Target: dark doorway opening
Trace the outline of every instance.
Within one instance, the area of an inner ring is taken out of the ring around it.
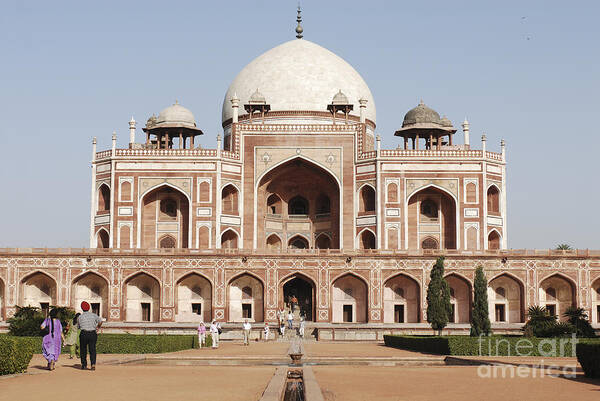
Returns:
[[[394,306],[394,319],[395,323],[403,323],[405,322],[404,315],[404,305],[400,305],[398,304]]]
[[[549,315],[553,316],[556,315],[556,305],[552,304],[550,305],[546,305],[546,310],[548,311]]]
[[[92,313],[96,314],[96,315],[100,316],[100,303],[91,303],[91,309]]]
[[[147,322],[151,321],[151,304],[149,303],[141,303],[142,317],[142,321],[147,321]]]
[[[495,307],[495,318],[496,322],[504,322],[506,321],[505,312],[505,305],[503,304],[496,304]]]
[[[351,305],[343,305],[343,321],[346,322],[353,322],[353,306]]]
[[[252,304],[247,303],[243,303],[245,304],[242,304],[242,317],[245,319],[251,319],[252,317]]]
[[[456,309],[456,304],[451,304],[451,312],[449,318],[449,322],[451,323],[455,323],[456,321],[455,317],[456,315],[455,311]]]
[[[300,316],[304,316],[306,321],[313,321],[313,305],[314,293],[312,284],[306,280],[300,277],[295,277],[283,285],[283,300],[287,310],[292,309],[294,314]]]
[[[202,304],[200,303],[192,303],[192,313],[199,315],[203,314],[202,313]]]

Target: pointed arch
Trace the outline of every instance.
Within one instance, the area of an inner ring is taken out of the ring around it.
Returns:
[[[149,223],[156,224],[156,218],[151,219],[147,222],[143,217],[146,215],[145,208],[146,197],[155,191],[158,196],[161,190],[166,189],[175,191],[173,196],[180,197],[178,204],[180,205],[179,210],[181,214],[181,219],[179,231],[179,236],[182,242],[177,246],[180,248],[188,248],[192,246],[190,242],[192,235],[192,201],[191,196],[180,188],[168,182],[163,182],[146,189],[143,193],[139,195],[137,203],[137,248],[154,248],[158,245],[156,236],[154,235],[150,238],[142,238],[143,228],[142,226]]]
[[[493,183],[488,186],[486,191],[487,207],[488,214],[499,215],[501,206],[500,203],[500,196],[501,192],[499,187]]]
[[[488,293],[489,317],[491,322],[502,323],[523,323],[525,320],[525,284],[520,278],[508,272],[502,272],[497,274],[488,280]],[[496,291],[500,288],[504,288],[505,292],[504,298],[499,298]]]
[[[175,299],[177,300],[175,317],[175,321],[180,322],[209,322],[212,318],[213,283],[207,276],[195,270],[193,270],[186,273],[176,280],[175,287]]]
[[[222,204],[221,211],[223,214],[239,216],[239,213],[240,202],[239,198],[241,193],[239,188],[235,184],[231,183],[227,183],[222,187],[221,194],[221,200]]]
[[[255,274],[245,271],[233,276],[228,282],[227,289],[228,321],[240,322],[246,319],[255,322],[261,322],[264,318],[264,293],[265,285],[263,280]],[[246,291],[246,287],[252,289],[251,294]]]
[[[320,232],[315,239],[315,248],[320,249],[331,249],[331,244],[332,246],[333,241],[330,235],[324,232]]]
[[[466,323],[470,322],[472,305],[472,283],[468,278],[457,272],[450,272],[444,276],[444,277],[448,283],[454,296],[452,297],[451,302],[453,309],[453,315],[450,320],[450,323]]]
[[[221,234],[221,245],[220,243],[222,249],[239,249],[239,234],[232,228],[228,228],[223,230]]]
[[[133,322],[158,322],[160,319],[160,302],[162,291],[161,280],[149,272],[142,270],[129,275],[123,282],[123,304],[125,307],[125,320]]]
[[[488,233],[487,237],[488,249],[491,250],[497,250],[501,249],[502,240],[502,236],[498,230],[494,228],[492,228]]]
[[[73,278],[71,282],[71,305],[76,311],[80,311],[80,306],[82,301],[88,302],[91,306],[93,312],[106,319],[108,318],[108,304],[110,283],[108,279],[96,271],[86,271]]]
[[[356,238],[356,249],[377,249],[377,237],[374,231],[369,228],[363,228],[359,233]]]
[[[420,322],[421,310],[420,311],[421,301],[421,285],[418,279],[411,275],[405,272],[400,272],[387,278],[383,283],[384,317],[384,323],[416,323]],[[402,298],[396,295],[401,292]]]
[[[284,305],[288,308],[294,308],[299,310],[300,315],[304,316],[306,320],[310,321],[314,320],[316,302],[317,284],[313,278],[301,272],[296,271],[288,274],[281,278],[278,283],[279,297],[279,305],[282,309]]]
[[[281,237],[276,233],[272,233],[267,237],[265,245],[267,249],[274,250],[280,250],[282,249],[282,245],[283,243]]]
[[[310,249],[311,244],[309,239],[308,237],[302,234],[298,233],[295,233],[288,241],[288,248],[293,249]]]
[[[345,272],[333,280],[331,286],[331,296],[332,323],[338,323],[342,322],[349,323],[364,323],[368,322],[368,283],[362,277],[351,272]]]
[[[110,211],[111,207],[110,199],[111,197],[111,191],[109,186],[107,183],[103,183],[98,186],[97,191],[97,205],[96,212],[103,212]]]
[[[58,300],[58,283],[56,279],[48,273],[41,270],[35,270],[25,275],[20,281],[20,304],[24,306],[31,306],[40,307],[44,309],[52,305],[56,305]]]
[[[96,239],[96,248],[110,248],[110,235],[107,229],[103,227],[101,227],[101,228],[97,230],[95,235]]]
[[[376,196],[377,192],[375,187],[369,183],[364,183],[359,187],[358,192],[358,203],[359,201],[358,210],[358,214],[374,214],[376,210]]]

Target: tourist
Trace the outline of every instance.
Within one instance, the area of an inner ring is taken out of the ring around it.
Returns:
[[[49,314],[50,316],[45,318],[41,325],[41,329],[47,329],[47,334],[43,337],[42,348],[43,357],[48,361],[48,370],[55,370],[55,364],[59,357],[61,352],[61,343],[64,339],[62,325],[59,319],[57,319],[57,309],[52,309]]]
[[[279,331],[281,336],[283,337],[285,333],[285,322],[282,320],[280,323]]]
[[[199,326],[198,327],[198,339],[200,348],[205,347],[206,339],[206,328],[204,322],[200,322]]]
[[[267,341],[268,341],[270,333],[270,329],[268,323],[265,322],[264,331],[264,340]]]
[[[252,326],[251,325],[248,320],[249,319],[245,319],[245,321],[243,325],[244,345],[249,345],[249,340]]]
[[[211,323],[209,330],[211,334],[212,340],[212,347],[213,349],[218,348],[219,344],[219,326],[217,325],[215,320],[214,319]]]
[[[298,304],[298,300],[295,295],[292,295],[291,300],[291,311],[294,312]]]
[[[303,316],[300,319],[299,329],[299,333],[300,337],[304,338],[305,328],[305,320]]]
[[[84,300],[81,304],[81,308],[83,312],[78,318],[78,327],[80,330],[80,346],[81,368],[84,371],[87,367],[87,354],[89,349],[91,369],[94,372],[96,363],[96,353],[97,331],[102,326],[102,320],[99,316],[92,312],[90,312],[90,304]]]
[[[288,314],[288,327],[289,329],[293,329],[293,320],[294,316],[291,310],[290,310]]]
[[[79,357],[79,331],[77,327],[77,320],[81,313],[77,313],[72,320],[69,321],[67,325],[67,332],[65,336],[65,345],[69,347],[69,351],[70,359],[72,359],[76,356]]]

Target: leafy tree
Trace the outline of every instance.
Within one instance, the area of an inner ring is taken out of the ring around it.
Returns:
[[[528,315],[529,319],[523,328],[525,335],[539,337],[554,337],[568,335],[575,332],[576,328],[572,324],[565,322],[557,322],[557,315],[551,315],[545,307],[537,306],[531,306],[528,310]]]
[[[588,316],[584,308],[579,307],[571,306],[564,312],[563,316],[568,318],[568,322],[575,327],[577,337],[596,337],[595,332],[588,320]]]
[[[41,331],[40,327],[44,319],[44,315],[40,308],[34,307],[17,307],[16,312],[13,317],[12,317],[7,320],[9,324],[9,333],[14,336],[41,336]]]
[[[474,285],[474,300],[472,314],[470,336],[489,335],[491,332],[491,326],[489,318],[488,300],[487,293],[487,280],[483,271],[483,267],[479,266],[476,270]]]
[[[556,246],[556,250],[573,250],[573,249],[570,245],[565,243],[561,243]]]
[[[9,334],[16,336],[39,336],[43,334],[40,327],[46,316],[40,308],[28,306],[26,307],[17,307],[17,310],[14,316],[8,320],[9,326]],[[49,308],[52,309],[57,310],[57,317],[61,322],[64,329],[68,321],[74,317],[75,313],[73,309],[66,307],[61,307],[53,306]]]
[[[452,311],[450,300],[450,288],[444,277],[444,257],[439,257],[431,272],[431,279],[427,291],[427,321],[431,324],[433,331],[438,331],[438,335],[441,335],[443,329],[447,324]]]

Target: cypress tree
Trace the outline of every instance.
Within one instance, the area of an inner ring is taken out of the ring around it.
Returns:
[[[451,315],[450,288],[444,277],[444,257],[439,257],[431,272],[431,279],[427,291],[427,320],[431,325],[433,330],[437,331],[440,336],[443,329],[447,324]]]
[[[489,318],[488,300],[487,293],[487,280],[483,271],[483,267],[479,266],[476,270],[474,285],[474,300],[472,312],[470,336],[489,335],[491,331],[491,326]]]

